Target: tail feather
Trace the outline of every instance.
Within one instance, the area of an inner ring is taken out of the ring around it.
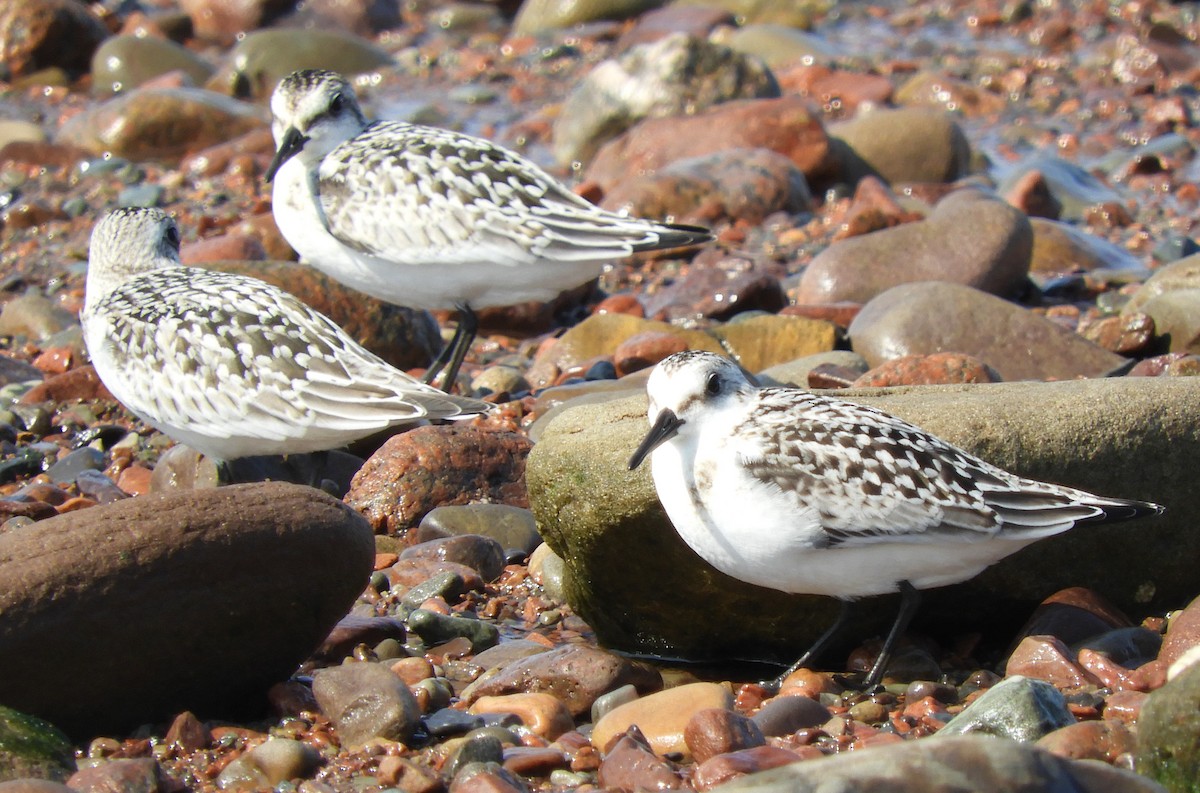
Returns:
[[[634,247],[635,252],[694,246],[713,241],[715,237],[708,228],[681,224],[661,224],[656,229],[658,237],[655,241],[639,244]]]

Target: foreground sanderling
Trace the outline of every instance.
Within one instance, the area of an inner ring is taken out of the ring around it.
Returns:
[[[778,681],[818,655],[843,625],[852,599],[900,591],[901,610],[866,681],[867,688],[879,683],[893,649],[919,604],[919,590],[961,582],[1034,541],[1065,531],[1082,522],[1113,522],[1162,512],[1162,507],[1148,502],[1111,498],[1015,476],[882,411],[793,388],[759,388],[733,362],[710,353],[692,351],[671,355],[656,366],[648,381],[650,431],[629,461],[632,470],[649,455],[658,496],[680,536],[703,559],[734,578],[783,592],[823,595],[843,599],[842,615]]]
[[[332,71],[303,70],[284,77],[272,95],[273,131],[278,149],[265,177],[273,183],[273,213],[280,231],[302,258],[340,282],[394,304],[429,310],[457,309],[461,318],[453,340],[426,377],[428,383],[448,361],[444,383],[451,385],[478,326],[472,309],[531,301],[549,301],[561,292],[598,276],[606,263],[636,252],[695,245],[713,239],[707,229],[653,222],[605,211],[577,196],[530,161],[487,140],[447,130],[399,122],[367,121],[347,80]]]
[[[249,277],[182,266],[179,259],[180,236],[174,221],[160,210],[129,208],[113,211],[96,225],[91,238],[85,304],[81,317],[85,341],[97,373],[114,396],[131,411],[172,438],[216,459],[230,460],[245,456],[295,453],[332,449],[385,428],[418,420],[465,417],[488,411],[487,403],[446,394],[407,375],[360,346],[329,319],[278,288]]]

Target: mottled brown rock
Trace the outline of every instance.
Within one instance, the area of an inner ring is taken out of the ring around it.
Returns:
[[[897,105],[909,108],[926,108],[951,111],[970,117],[978,117],[996,114],[1005,108],[1006,99],[982,88],[968,81],[952,77],[943,72],[925,70],[913,75],[895,90],[894,100]]]
[[[648,119],[600,149],[586,172],[586,178],[598,184],[605,194],[616,191],[639,175],[655,172],[673,162],[733,149],[767,149],[785,156],[813,183],[819,183],[836,171],[828,139],[819,119],[812,113],[807,101],[795,96],[776,99],[741,100],[723,103],[695,115]]]
[[[524,435],[505,431],[492,431],[458,425],[423,427],[392,437],[367,461],[355,476],[345,501],[353,508],[364,514],[375,530],[398,535],[418,525],[423,517],[437,506],[485,501],[527,508],[528,498],[524,483],[525,459],[532,445]]]
[[[51,377],[38,384],[21,396],[20,403],[30,405],[45,402],[63,402],[75,400],[85,401],[98,399],[111,400],[115,399],[102,382],[91,365],[85,365]]]
[[[494,539],[476,534],[465,534],[457,536],[429,540],[405,549],[400,556],[400,561],[413,560],[432,560],[457,563],[473,569],[486,582],[494,581],[503,572],[506,562],[503,547]]]
[[[362,591],[375,557],[371,533],[364,521],[338,501],[315,489],[278,482],[139,497],[40,521],[36,530],[0,534],[0,701],[43,717],[71,732],[88,736],[169,718],[184,709],[224,718],[263,712],[267,687],[285,678],[311,652]]]
[[[1020,306],[971,287],[943,282],[908,283],[888,290],[865,305],[848,328],[853,348],[873,366],[899,356],[952,351],[974,356],[995,369],[1005,381],[1063,379],[1103,376],[1125,364],[1126,360],[1046,318],[1036,315]],[[947,317],[972,317],[971,323],[949,322]]]
[[[0,793],[78,793],[78,789],[69,787],[64,784],[46,779],[22,778],[0,782]]]
[[[695,260],[674,282],[657,291],[646,299],[646,313],[655,319],[666,320],[705,317],[716,319],[727,319],[743,311],[758,310],[774,313],[780,310],[787,302],[780,280],[774,273],[759,267],[747,258],[735,256],[713,256]]]
[[[293,7],[296,0],[181,0],[180,7],[192,20],[196,34],[202,38],[225,43],[231,42],[237,34],[257,29]]]
[[[208,728],[190,711],[184,711],[173,720],[164,738],[164,743],[168,746],[178,747],[183,753],[189,753],[210,746],[211,738]]]
[[[1005,200],[1032,218],[1037,217],[1056,221],[1062,213],[1062,205],[1053,194],[1043,174],[1036,169],[1030,169],[1016,179],[1003,194]]]
[[[260,261],[268,258],[265,249],[260,241],[249,235],[238,233],[230,233],[205,238],[183,245],[179,256],[183,264],[189,266],[202,266],[208,263],[230,260],[237,261]]]
[[[1190,649],[1200,644],[1200,597],[1191,602],[1169,622],[1168,629],[1158,658],[1169,666],[1174,663]]]
[[[613,362],[617,370],[618,377],[653,366],[670,355],[687,349],[687,341],[678,334],[659,331],[647,331],[628,338],[617,347],[613,354]]]
[[[1087,324],[1080,331],[1083,337],[1110,351],[1120,355],[1133,356],[1148,349],[1155,335],[1155,322],[1149,315],[1136,312],[1117,316],[1108,316]]]
[[[67,784],[73,789],[90,793],[107,793],[107,791],[146,791],[165,790],[172,787],[172,781],[153,758],[115,758],[94,766],[80,769],[67,780]]]
[[[643,217],[673,218],[679,222],[710,227],[723,223],[742,222],[755,225],[774,212],[798,214],[811,209],[813,198],[804,174],[787,157],[764,148],[735,148],[674,161],[655,172],[616,185],[604,197],[603,206]]]
[[[355,749],[376,738],[392,741],[407,741],[420,724],[420,710],[415,698],[406,685],[383,664],[370,662],[358,662],[320,669],[313,676],[313,691],[322,711],[336,725],[342,745]]]
[[[517,660],[503,667],[499,673],[464,691],[463,700],[469,704],[481,696],[495,696],[524,692],[543,692],[553,695],[565,703],[572,715],[579,716],[588,712],[596,698],[623,685],[632,684],[643,694],[661,688],[661,679],[657,671],[599,648],[582,645],[571,645]]]
[[[735,25],[735,18],[729,10],[713,7],[689,7],[676,4],[670,4],[664,7],[653,9],[639,16],[634,25],[622,33],[615,46],[616,51],[622,51],[634,46],[657,40],[671,34],[680,32],[706,37],[717,25]]]
[[[658,790],[681,788],[685,784],[672,764],[658,757],[652,750],[636,726],[632,727],[604,749],[606,753],[597,773],[597,780],[602,787],[623,791]]]
[[[97,155],[107,152],[133,160],[176,160],[189,151],[195,151],[263,126],[266,122],[258,108],[215,93],[193,88],[160,88],[144,87],[128,92],[72,117],[59,129],[56,142],[85,149]]]
[[[901,205],[897,196],[882,180],[875,176],[866,176],[860,180],[856,186],[853,201],[841,223],[841,228],[834,234],[834,240],[838,240],[861,235],[909,222],[920,220],[924,215]]]
[[[14,77],[57,66],[73,74],[87,71],[92,53],[109,34],[104,26],[79,0],[9,0],[0,5],[0,62]]]
[[[869,103],[873,106],[887,104],[893,91],[892,81],[882,74],[869,74],[858,71],[835,69],[822,64],[794,64],[774,70],[784,94],[798,94],[818,103],[827,111],[837,110],[851,115],[862,103]]]
[[[698,764],[718,755],[764,745],[765,738],[757,723],[748,717],[729,709],[711,708],[696,712],[689,720],[684,730],[684,739],[692,756]]]
[[[1000,382],[1002,379],[998,373],[984,362],[971,356],[958,353],[947,352],[924,355],[909,355],[882,363],[860,376],[852,383],[850,387],[882,387],[886,386]]]
[[[940,201],[926,219],[835,242],[815,257],[804,272],[793,296],[797,303],[866,302],[895,285],[923,281],[943,281],[961,284],[1002,296],[1013,295],[1025,281],[1028,272],[1033,236],[1027,217],[1010,206],[979,190],[959,190]]]

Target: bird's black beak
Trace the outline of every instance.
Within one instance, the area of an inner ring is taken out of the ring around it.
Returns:
[[[265,173],[265,182],[271,182],[279,169],[285,162],[301,150],[309,139],[303,135],[294,127],[289,127],[285,132],[277,150]]]
[[[664,409],[659,414],[653,425],[635,451],[628,464],[629,470],[635,470],[654,449],[674,436],[684,421],[680,419],[670,409]]]

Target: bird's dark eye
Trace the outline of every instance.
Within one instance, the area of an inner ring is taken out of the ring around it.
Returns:
[[[174,224],[170,224],[167,228],[165,235],[168,243],[171,247],[177,250],[180,248],[181,242],[180,234],[178,229]]]
[[[344,97],[341,93],[335,95],[330,101],[329,106],[329,114],[334,115],[339,114],[344,108]]]
[[[720,394],[721,390],[721,381],[719,375],[715,373],[708,375],[705,388],[706,395],[710,397],[714,397]]]

